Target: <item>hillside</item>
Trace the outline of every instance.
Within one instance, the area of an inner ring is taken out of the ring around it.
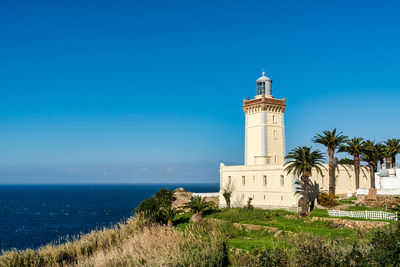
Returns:
[[[131,219],[112,228],[93,232],[60,245],[48,245],[37,250],[13,251],[5,252],[0,258],[0,266],[228,266],[269,266],[280,265],[297,266],[324,265],[345,266],[397,264],[399,254],[398,245],[400,230],[398,223],[363,221],[364,225],[372,225],[372,227],[348,227],[344,224],[321,220],[316,217],[302,218],[291,212],[237,208],[236,209],[208,211],[201,223],[189,223],[189,212],[176,217],[174,227],[156,224],[140,216]],[[316,214],[322,213],[316,209]]]

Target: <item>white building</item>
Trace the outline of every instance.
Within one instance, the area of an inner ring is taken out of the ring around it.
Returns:
[[[375,173],[375,182],[376,194],[379,195],[400,195],[400,168],[393,168],[387,169],[383,168],[378,172]],[[357,191],[357,195],[366,195],[368,194],[368,190],[366,189],[358,189]]]
[[[293,209],[297,207],[299,196],[295,195],[295,189],[293,183],[296,178],[292,175],[288,176],[284,170],[285,144],[285,124],[284,115],[286,107],[286,99],[275,99],[272,94],[272,80],[263,73],[261,77],[256,80],[256,86],[257,94],[254,99],[243,100],[243,109],[245,116],[245,152],[244,165],[236,166],[226,166],[221,162],[220,167],[220,206],[225,207],[226,203],[222,194],[227,184],[233,184],[235,188],[231,198],[231,205],[236,206],[244,206],[248,199],[252,197],[252,206],[264,208],[286,208]],[[354,172],[347,167],[341,165],[337,172],[336,193],[344,195],[355,192]],[[311,180],[319,184],[321,188],[328,189],[328,167],[323,175],[313,173]],[[369,175],[367,170],[363,169],[360,176],[360,187],[369,189]]]

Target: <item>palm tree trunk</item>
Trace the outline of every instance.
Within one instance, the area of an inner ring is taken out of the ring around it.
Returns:
[[[375,164],[374,162],[370,162],[369,164],[370,170],[370,178],[371,188],[375,188]]]
[[[392,157],[392,168],[396,168],[396,155],[395,153]]]
[[[385,162],[386,160],[386,169],[390,169],[391,163],[391,158],[389,157],[387,158],[386,158]]]
[[[302,204],[302,208],[301,215],[303,216],[307,216],[308,214],[308,210],[309,192],[309,176],[308,172],[304,172],[303,177],[304,188],[304,192]]]
[[[380,169],[383,169],[384,163],[384,159],[380,159],[379,162],[380,160]]]
[[[328,148],[329,162],[329,192],[335,194],[335,189],[334,182],[335,178],[334,171],[334,151],[332,148]]]
[[[355,180],[356,190],[359,189],[360,175],[360,157],[358,156],[354,156],[354,166],[355,176]]]

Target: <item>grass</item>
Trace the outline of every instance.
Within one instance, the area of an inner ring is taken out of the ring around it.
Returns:
[[[12,251],[3,252],[0,256],[0,266],[227,266],[228,262],[232,266],[278,266],[282,265],[299,266],[319,265],[324,266],[355,266],[360,258],[354,259],[354,255],[366,258],[360,266],[389,250],[389,256],[381,256],[383,265],[394,265],[386,259],[398,259],[396,254],[400,228],[398,224],[391,225],[392,228],[382,228],[381,232],[372,231],[335,228],[329,221],[312,221],[312,216],[324,215],[322,210],[314,210],[310,218],[300,218],[297,214],[281,210],[272,210],[233,208],[205,214],[206,219],[197,224],[189,223],[190,213],[177,216],[174,221],[176,228],[151,223],[144,218],[133,218],[114,227],[92,232],[60,245],[48,245],[36,250]],[[373,254],[377,246],[381,246],[379,253]]]
[[[302,233],[319,235],[329,240],[334,240],[339,239],[349,243],[354,242],[358,237],[358,231],[345,228],[337,228],[333,227],[331,222],[327,221],[312,221],[308,218],[300,218],[297,214],[281,210],[267,210],[259,209],[249,210],[238,208],[234,208],[229,210],[223,210],[219,212],[208,215],[207,218],[219,219],[229,223],[234,223],[251,224],[263,226],[273,227],[281,231],[282,235],[289,235],[293,233],[297,234]],[[247,231],[242,232],[234,232],[228,233],[232,236],[227,240],[228,248],[240,248],[250,250],[257,248],[270,248],[276,244],[277,240],[274,236],[274,232],[270,234],[263,231]],[[314,215],[322,212],[320,209]]]
[[[121,223],[112,228],[92,232],[60,245],[47,245],[36,250],[10,251],[3,251],[0,257],[0,266],[126,266],[189,266],[196,263],[200,266],[221,266],[226,257],[225,248],[220,237],[220,233],[214,229],[205,230],[200,226],[189,225],[186,230],[182,231],[162,225],[152,224],[140,218],[133,218],[125,222]]]
[[[339,199],[339,204],[342,205],[347,204],[351,204],[355,203],[356,200],[357,202],[357,197],[348,197],[350,198],[345,198]]]

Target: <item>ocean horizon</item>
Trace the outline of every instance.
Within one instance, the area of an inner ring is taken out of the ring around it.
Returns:
[[[0,184],[0,250],[18,249],[18,250],[30,248],[34,249],[47,244],[61,242],[67,238],[105,227],[110,227],[132,216],[137,205],[146,198],[150,197],[161,188],[167,188],[171,190],[180,187],[192,192],[219,192],[219,183],[167,183],[163,184],[147,183],[128,184]]]

